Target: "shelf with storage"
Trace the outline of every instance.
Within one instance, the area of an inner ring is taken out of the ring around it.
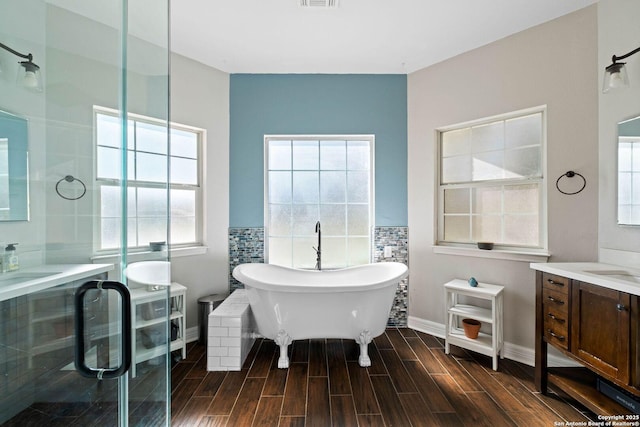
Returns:
[[[137,364],[162,356],[166,353],[166,340],[170,339],[170,352],[180,350],[182,358],[186,358],[186,346],[185,331],[186,307],[185,300],[187,287],[177,283],[172,283],[170,287],[170,296],[168,302],[166,290],[152,291],[147,291],[147,287],[131,289],[132,345],[132,362],[131,371],[132,377],[136,377]],[[167,313],[170,309],[169,320],[170,324],[167,329]],[[175,328],[175,340],[172,336]]]
[[[479,283],[477,287],[471,287],[465,280],[455,279],[444,285],[445,291],[446,312],[445,321],[445,353],[450,354],[450,345],[454,345],[493,357],[493,369],[497,371],[498,355],[502,357],[503,339],[503,286]],[[473,339],[467,337],[460,325],[462,318],[471,318],[491,326],[491,332],[480,332],[477,338]],[[486,300],[490,301],[491,308],[486,308],[466,301],[460,302],[460,296],[468,297],[473,300]]]

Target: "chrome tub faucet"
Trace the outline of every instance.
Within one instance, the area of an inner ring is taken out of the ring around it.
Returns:
[[[316,262],[315,269],[320,270],[321,270],[321,225],[320,221],[317,221],[315,227],[315,231],[318,235],[318,239],[317,248],[315,247],[312,248],[316,251]]]

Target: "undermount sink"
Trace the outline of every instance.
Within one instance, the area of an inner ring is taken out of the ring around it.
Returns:
[[[615,279],[622,280],[634,283],[640,283],[640,275],[636,273],[632,273],[628,271],[622,270],[598,270],[586,271],[585,269],[585,273],[588,273],[596,275],[603,276]]]
[[[60,272],[10,272],[0,275],[0,286],[6,285],[10,285],[25,282],[32,280],[39,279],[54,275]]]

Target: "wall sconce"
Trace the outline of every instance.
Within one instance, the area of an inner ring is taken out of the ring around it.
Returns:
[[[629,82],[625,64],[624,62],[616,62],[622,60],[640,51],[640,47],[639,47],[624,55],[620,56],[612,55],[612,64],[605,68],[602,91],[606,94],[609,90],[623,87],[629,87]]]
[[[0,48],[4,49],[17,56],[26,59],[26,61],[20,61],[21,68],[18,70],[17,83],[22,86],[31,90],[38,92],[42,91],[42,88],[40,72],[40,67],[33,62],[33,56],[31,53],[27,54],[22,54],[11,48],[1,43],[0,44]]]

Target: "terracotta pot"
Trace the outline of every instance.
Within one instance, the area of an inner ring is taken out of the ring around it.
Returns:
[[[482,323],[474,319],[465,318],[462,321],[464,332],[466,336],[471,339],[477,339],[479,331]]]

